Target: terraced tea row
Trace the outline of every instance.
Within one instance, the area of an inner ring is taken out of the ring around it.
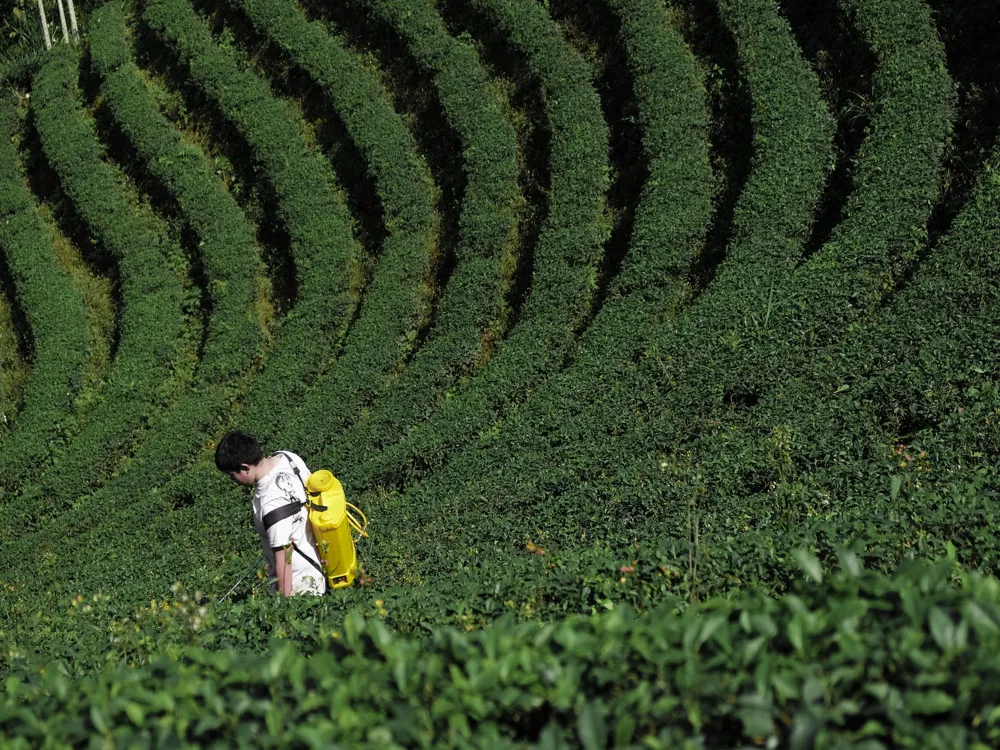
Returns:
[[[372,171],[381,201],[387,234],[359,315],[347,338],[342,355],[299,404],[291,403],[270,419],[278,424],[282,443],[294,445],[305,455],[315,455],[337,430],[357,417],[363,407],[382,391],[410,355],[420,330],[427,325],[434,285],[431,275],[437,260],[437,219],[434,213],[431,178],[411,136],[374,79],[355,58],[317,24],[309,24],[293,4],[282,0],[245,0],[232,3],[245,11],[253,22],[277,44],[323,88]],[[261,438],[278,437],[273,430],[265,430]],[[314,346],[325,347],[325,342],[318,340]]]
[[[64,436],[64,423],[82,384],[90,346],[90,337],[82,299],[69,277],[58,264],[51,234],[39,216],[18,164],[17,155],[10,138],[19,123],[12,102],[4,102],[0,114],[4,127],[0,143],[0,244],[31,330],[34,352],[31,371],[25,387],[22,406],[13,432],[0,446],[0,486],[10,491],[25,477],[38,470],[50,460],[53,443],[60,443]]]

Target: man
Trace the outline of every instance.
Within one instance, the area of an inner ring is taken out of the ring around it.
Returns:
[[[311,474],[303,460],[293,453],[282,451],[265,458],[255,436],[242,432],[230,432],[223,437],[216,450],[215,459],[217,468],[242,486],[253,487],[253,519],[255,528],[260,536],[269,576],[276,583],[278,592],[285,597],[303,593],[322,594],[326,592],[326,581],[307,514],[305,482]]]

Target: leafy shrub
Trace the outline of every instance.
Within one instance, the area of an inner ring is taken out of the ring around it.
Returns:
[[[77,498],[85,493],[120,464],[121,456],[130,451],[143,431],[174,400],[179,383],[175,373],[186,337],[182,285],[183,261],[181,251],[168,239],[164,225],[142,206],[117,170],[101,159],[100,146],[77,98],[77,57],[70,47],[55,48],[36,77],[31,103],[45,155],[62,180],[63,188],[94,237],[117,263],[122,303],[119,326],[121,336],[114,367],[98,403],[90,407],[82,428],[59,463],[39,480],[20,507],[29,508],[38,504],[38,498]]]
[[[323,645],[307,658],[288,644],[260,657],[189,648],[179,660],[159,660],[139,670],[120,665],[74,682],[57,668],[8,677],[0,723],[5,735],[72,744],[98,735],[117,743],[361,743],[384,746],[447,744],[577,743],[585,747],[628,746],[638,741],[651,747],[743,747],[752,743],[804,747],[915,745],[926,747],[991,746],[999,737],[992,710],[997,698],[998,675],[991,654],[1000,644],[1000,587],[994,579],[966,576],[960,589],[951,586],[952,563],[908,565],[892,578],[864,570],[854,555],[843,553],[843,571],[826,575],[818,560],[806,553],[798,556],[809,581],[796,584],[794,592],[776,600],[748,592],[734,600],[711,600],[681,616],[662,611],[638,618],[623,609],[592,618],[570,618],[556,625],[516,624],[507,618],[485,631],[461,634],[445,628],[420,641],[391,634],[380,621],[349,615],[340,629],[322,635]]]
[[[274,418],[299,401],[307,386],[338,351],[358,301],[360,279],[359,250],[351,232],[351,221],[326,159],[308,148],[303,136],[303,122],[290,105],[275,98],[263,78],[248,70],[240,70],[234,53],[214,43],[208,26],[185,0],[153,0],[145,4],[141,18],[174,50],[194,82],[242,134],[277,196],[280,216],[291,239],[291,251],[296,266],[297,300],[290,314],[284,319],[259,374],[254,379],[245,403],[244,425],[261,433]],[[316,341],[325,343],[317,350]]]
[[[677,170],[692,169],[691,189],[672,223],[659,211],[637,217],[635,266],[627,257],[622,282],[658,277],[664,291],[662,300],[652,296],[658,288],[637,282],[633,296],[607,304],[583,339],[578,361],[550,387],[539,389],[503,429],[462,454],[420,486],[378,507],[378,514],[391,523],[426,524],[432,535],[455,534],[454,527],[462,527],[466,538],[488,528],[490,537],[511,546],[560,517],[553,534],[579,535],[578,527],[598,528],[597,535],[628,539],[630,525],[617,522],[620,493],[630,486],[638,461],[649,461],[643,444],[637,451],[625,442],[630,433],[648,437],[636,424],[664,403],[647,401],[677,385],[688,399],[673,416],[680,422],[692,400],[709,398],[733,355],[717,343],[732,311],[742,309],[792,273],[806,235],[828,162],[832,122],[820,100],[818,82],[798,53],[787,27],[771,3],[757,3],[738,15],[737,37],[752,87],[755,144],[759,146],[751,175],[735,209],[733,243],[714,284],[675,323],[670,319],[685,291],[663,284],[679,271],[707,222],[705,161],[691,156]],[[420,560],[420,570],[446,564],[434,551],[411,549],[417,536],[392,541],[392,551]],[[661,345],[672,347],[655,378],[637,379],[637,372]],[[680,254],[664,269],[659,233],[670,231]],[[597,492],[591,484],[621,468],[614,489]],[[686,108],[683,114],[698,123],[704,109]],[[660,172],[652,173],[651,184],[667,185]],[[397,456],[388,450],[374,465]],[[660,152],[663,165],[677,158]],[[645,262],[651,265],[650,278],[642,275]],[[419,521],[413,508],[428,509]],[[584,383],[591,383],[585,397],[579,398]],[[663,149],[663,142],[651,141],[650,148]],[[639,497],[634,507],[642,508],[647,499]],[[650,199],[661,201],[659,186]],[[677,381],[690,373],[692,382]],[[453,546],[438,550],[446,556]]]
[[[427,167],[417,150],[416,144],[376,79],[357,58],[317,23],[309,23],[293,3],[286,0],[233,0],[233,4],[246,12],[253,24],[278,45],[322,87],[372,172],[383,208],[386,236],[361,308],[338,359],[299,404],[287,405],[292,414],[270,420],[280,429],[264,431],[264,439],[279,433],[284,441],[306,455],[314,454],[340,428],[356,419],[364,405],[376,396],[412,351],[420,330],[427,325],[433,288],[431,273],[436,261],[438,222],[433,206],[432,181]]]
[[[558,370],[572,347],[579,327],[587,321],[597,284],[597,264],[609,233],[604,197],[607,186],[608,134],[585,62],[566,42],[559,27],[549,18],[543,8],[528,0],[505,3],[483,0],[471,4],[499,29],[523,56],[542,89],[552,132],[548,210],[533,258],[531,288],[513,330],[486,367],[465,388],[457,392],[403,441],[370,460],[363,470],[367,477],[356,482],[401,481],[442,465],[453,452],[495,424],[524,399],[526,392]]]
[[[67,274],[59,267],[52,242],[51,230],[40,218],[17,162],[16,152],[9,137],[19,123],[12,102],[0,102],[0,118],[5,123],[0,138],[0,241],[18,296],[31,329],[34,353],[31,371],[24,388],[23,404],[12,433],[5,438],[0,449],[0,485],[10,491],[26,476],[39,473],[59,449],[73,405],[73,399],[81,386],[89,350],[89,334],[82,300]]]
[[[447,34],[442,20],[427,0],[403,0],[395,2],[366,3],[366,11],[387,21],[406,42],[410,52],[433,79],[446,119],[459,135],[466,186],[462,201],[455,265],[437,306],[434,323],[427,339],[391,389],[356,423],[323,448],[323,464],[335,467],[343,475],[381,449],[397,442],[429,411],[438,407],[460,378],[480,367],[489,357],[506,311],[504,296],[509,286],[509,270],[514,266],[519,195],[514,130],[472,47]]]

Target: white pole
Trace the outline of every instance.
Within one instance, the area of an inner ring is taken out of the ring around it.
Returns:
[[[61,25],[64,41],[64,43],[69,43],[69,37],[63,2],[62,0],[57,0],[57,4],[58,8]]]
[[[51,39],[49,33],[48,26],[43,3],[43,0],[38,0],[38,5],[41,22],[46,50],[51,49]]]
[[[74,0],[66,0],[67,2],[71,26],[71,31],[74,43],[75,44],[79,44],[79,35],[74,4]]]

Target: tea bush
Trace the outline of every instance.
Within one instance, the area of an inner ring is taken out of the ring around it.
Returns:
[[[659,335],[683,347],[674,356],[685,366],[719,336],[715,316],[724,317],[763,295],[762,285],[778,283],[791,273],[805,237],[826,169],[832,123],[819,98],[818,83],[799,55],[787,27],[769,3],[755,3],[755,15],[745,20],[745,29],[754,32],[741,41],[745,63],[761,63],[751,69],[755,105],[754,126],[761,149],[735,211],[733,243],[714,284],[674,326],[668,319],[646,332],[634,321],[617,321],[608,338],[619,336],[636,348],[625,352],[620,371],[596,380],[593,397],[580,400],[576,362],[550,391],[542,389],[498,435],[453,460],[448,467],[380,511],[394,522],[397,511],[411,525],[424,522],[413,508],[427,509],[426,521],[441,534],[439,519],[445,507],[462,519],[462,528],[492,528],[499,512],[517,519],[500,525],[510,544],[532,532],[542,520],[579,514],[563,528],[572,534],[579,523],[593,523],[595,514],[612,517],[618,509],[590,490],[588,480],[600,477],[604,459],[611,465],[634,461],[641,455],[615,446],[645,412],[638,401],[655,385],[634,383],[635,361],[657,345]],[[614,362],[605,340],[597,339],[590,355],[595,370]],[[660,375],[655,386],[663,390],[674,382]],[[437,551],[405,549],[419,559]],[[588,493],[587,499],[560,497],[567,492]],[[637,291],[633,304],[642,305],[645,298]],[[619,525],[610,519],[600,526],[614,529]],[[672,360],[666,360],[662,371],[668,375]],[[719,366],[725,366],[724,352],[718,352]],[[393,540],[393,546],[406,546],[406,540]],[[660,245],[650,244],[652,257]],[[503,473],[492,468],[504,464]]]
[[[381,392],[412,350],[420,330],[427,325],[434,286],[430,273],[437,262],[438,219],[434,209],[431,176],[411,136],[373,75],[333,37],[316,24],[308,22],[294,4],[283,0],[235,0],[232,4],[244,10],[255,25],[286,52],[322,87],[371,170],[381,199],[386,236],[358,316],[346,340],[342,354],[299,404],[289,404],[286,410],[295,412],[281,420],[280,437],[307,455],[315,453],[338,430],[355,419],[363,407]],[[267,429],[262,435],[266,439],[275,433]]]
[[[517,624],[506,618],[484,631],[468,634],[443,629],[420,641],[396,637],[378,620],[349,615],[338,630],[325,633],[309,658],[288,643],[260,656],[188,648],[177,660],[160,659],[139,670],[121,664],[72,682],[57,665],[39,673],[8,676],[0,720],[5,736],[70,745],[98,736],[111,743],[275,744],[348,742],[368,746],[571,744],[583,746],[740,747],[755,744],[807,747],[918,745],[925,747],[988,747],[996,742],[997,663],[994,657],[1000,631],[1000,588],[992,578],[966,577],[958,590],[951,585],[952,563],[906,566],[892,578],[865,570],[850,552],[843,553],[843,570],[831,575],[808,553],[798,558],[810,581],[797,584],[794,591],[776,600],[749,592],[733,600],[711,600],[681,616],[665,611],[638,618],[624,608],[592,618],[571,618],[547,625]]]
[[[24,506],[38,506],[38,498],[77,498],[119,466],[122,455],[134,449],[137,440],[167,407],[172,406],[186,366],[179,361],[193,332],[185,319],[184,260],[180,248],[169,238],[165,227],[138,199],[118,170],[101,158],[101,147],[78,98],[78,56],[67,46],[54,49],[38,73],[32,93],[32,110],[46,157],[61,179],[63,188],[94,237],[116,264],[122,302],[117,327],[120,332],[114,367],[97,403],[89,407],[80,431],[74,435],[69,450],[31,491]]]
[[[486,0],[470,4],[503,32],[512,47],[522,54],[541,88],[552,132],[547,212],[533,256],[531,287],[519,313],[518,322],[486,367],[467,386],[451,397],[401,442],[368,461],[365,472],[383,482],[418,474],[442,464],[450,454],[496,423],[525,398],[525,393],[559,369],[573,344],[578,328],[586,322],[597,286],[597,265],[609,234],[604,195],[607,185],[607,131],[585,62],[567,44],[559,29],[538,5],[528,0],[503,3]]]
[[[254,379],[246,399],[245,425],[260,430],[291,403],[296,403],[307,386],[337,352],[357,306],[360,290],[359,248],[352,234],[351,220],[325,157],[312,151],[304,141],[302,120],[289,104],[274,97],[264,79],[250,70],[241,70],[232,51],[215,44],[208,26],[185,0],[157,0],[144,4],[142,18],[172,48],[189,71],[192,81],[210,98],[241,133],[275,193],[281,218],[291,239],[291,250],[295,265],[297,295],[293,310],[283,321],[260,373]],[[319,340],[326,343],[312,356],[305,356]]]
[[[82,299],[69,277],[58,264],[49,227],[41,220],[25,182],[10,138],[21,126],[12,102],[0,102],[0,117],[3,121],[3,131],[0,137],[0,243],[22,307],[30,327],[34,352],[31,372],[25,384],[22,406],[11,434],[6,437],[0,449],[0,485],[10,491],[26,477],[36,474],[64,449],[62,441],[68,426],[64,424],[82,384],[90,343]]]
[[[363,463],[365,458],[401,440],[427,412],[439,407],[460,379],[485,364],[501,334],[507,309],[506,298],[517,257],[517,219],[522,200],[518,188],[514,129],[473,48],[448,35],[443,22],[427,0],[402,1],[365,3],[365,11],[385,20],[406,42],[410,53],[432,77],[446,118],[460,138],[465,179],[454,268],[438,303],[433,328],[398,380],[359,422],[335,437],[321,452],[325,463],[344,473]]]

